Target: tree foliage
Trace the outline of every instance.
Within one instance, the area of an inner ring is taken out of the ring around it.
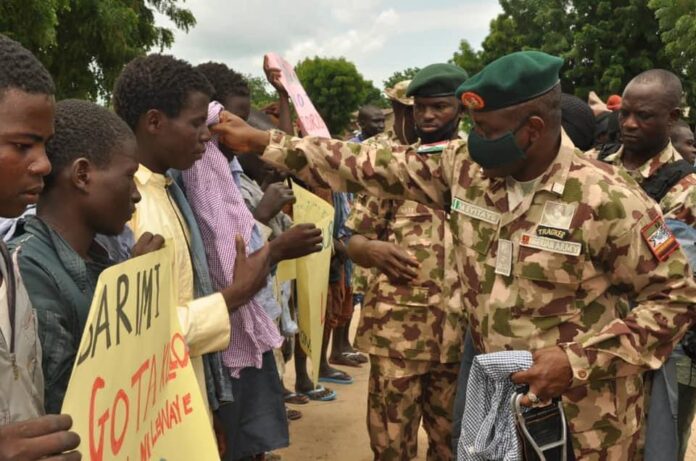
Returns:
[[[669,62],[665,57],[663,44],[660,40],[658,24],[653,12],[647,5],[645,0],[600,1],[586,0],[574,0],[575,16],[583,19],[575,22],[574,27],[572,49],[563,54],[567,61],[564,71],[564,78],[576,95],[584,98],[593,89],[606,96],[612,93],[621,93],[628,81],[641,72],[653,68],[669,68]]]
[[[364,104],[379,102],[374,99],[380,94],[370,81],[365,80],[353,63],[348,61],[344,58],[327,58],[316,57],[303,60],[294,68],[298,77],[317,110],[324,120],[332,135],[340,135],[348,126],[351,119],[351,114]]]
[[[249,86],[252,105],[258,109],[262,108],[278,100],[278,97],[275,91],[268,82],[266,78],[257,76],[245,75],[245,78]]]
[[[692,121],[696,119],[696,92],[696,0],[650,0],[649,5],[654,11],[659,24],[665,55],[670,61],[672,69],[682,78],[687,94],[687,104],[692,108],[690,114]]]
[[[411,80],[421,69],[418,67],[410,67],[401,71],[397,71],[392,74],[387,80],[384,80],[384,88],[392,88],[398,83],[405,80]]]
[[[592,89],[602,96],[620,92],[632,77],[645,70],[658,67],[682,71],[688,67],[686,61],[696,58],[696,25],[695,14],[696,0],[651,0],[649,6],[647,0],[500,0],[503,12],[491,21],[489,35],[483,40],[480,51],[473,51],[465,40],[451,60],[468,70],[467,66],[483,66],[508,53],[528,49],[535,49],[563,57],[566,62],[561,72],[564,90],[585,99]]]
[[[450,61],[450,63],[457,65],[462,68],[471,76],[475,74],[481,70],[483,66],[481,59],[480,54],[476,52],[467,40],[461,40],[458,50],[455,52],[453,57]]]
[[[95,99],[108,97],[115,81],[124,64],[135,57],[153,49],[162,50],[171,46],[174,40],[173,30],[155,25],[155,12],[160,13],[170,19],[177,28],[187,31],[195,25],[195,18],[189,10],[178,6],[178,0],[1,0],[0,5],[0,32],[18,40],[39,57],[54,77],[59,98],[73,97]]]

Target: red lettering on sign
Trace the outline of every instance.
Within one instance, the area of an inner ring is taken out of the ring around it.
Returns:
[[[129,401],[124,389],[119,389],[113,404],[111,412],[112,417],[111,432],[111,444],[112,454],[117,455],[120,451],[129,423]],[[123,402],[122,405],[124,408],[125,415],[123,419],[123,423],[120,435],[115,438],[115,428],[117,419],[117,409],[119,402]]]
[[[96,394],[101,389],[105,387],[105,382],[103,378],[97,377],[93,383],[92,394],[90,399],[89,422],[89,439],[90,459],[94,461],[100,461],[103,459],[104,437],[104,428],[105,424],[108,419],[108,411],[106,411],[99,417],[98,424],[100,428],[100,431],[97,443],[95,445],[94,431]]]
[[[185,415],[192,414],[193,410],[191,406],[191,393],[186,393],[183,398],[184,410]]]

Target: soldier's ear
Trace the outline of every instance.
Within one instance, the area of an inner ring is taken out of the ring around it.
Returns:
[[[530,139],[530,144],[535,142],[541,137],[543,132],[545,128],[545,122],[540,116],[534,115],[529,118],[528,123],[529,128],[530,126],[530,135],[529,133]]]

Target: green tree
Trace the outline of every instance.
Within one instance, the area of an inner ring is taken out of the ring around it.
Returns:
[[[449,61],[453,64],[457,65],[462,68],[471,76],[475,74],[481,70],[483,66],[481,59],[480,54],[473,49],[467,40],[461,40],[458,51],[455,52],[453,58]]]
[[[684,84],[687,96],[687,105],[692,108],[690,114],[691,121],[696,121],[696,70],[696,0],[650,0],[649,5],[654,11],[659,24],[665,55],[670,61],[672,69],[681,77]]]
[[[295,68],[296,73],[312,102],[323,119],[332,135],[339,135],[347,128],[350,122],[352,113],[368,100],[369,96],[374,94],[372,81],[366,81],[358,71],[354,64],[343,58],[325,58],[315,57],[303,60]]]
[[[384,80],[384,88],[393,88],[395,84],[405,80],[410,80],[422,69],[418,67],[410,67],[401,71],[397,71],[392,74],[387,80]]]
[[[553,54],[559,54],[569,50],[572,39],[571,26],[574,16],[570,0],[499,0],[504,12],[491,21],[489,34],[482,43],[482,50],[479,56],[482,64],[485,65],[501,56],[509,53],[526,49],[540,49]]]
[[[251,97],[251,102],[254,107],[258,109],[262,108],[278,100],[277,94],[268,82],[265,77],[254,76],[250,75],[245,75],[245,77],[249,86]]]
[[[658,24],[653,11],[648,7],[646,0],[573,0],[575,15],[578,19],[573,26],[573,40],[572,47],[564,56],[567,62],[564,68],[563,76],[568,88],[581,98],[586,98],[589,91],[594,90],[605,97],[612,93],[620,93],[631,78],[643,71],[656,67],[669,68],[670,64],[664,53],[664,47],[660,39]]]
[[[172,30],[155,25],[155,11],[169,18],[177,28],[187,31],[195,25],[195,18],[189,10],[179,7],[177,0],[3,0],[0,4],[0,32],[18,40],[31,50],[41,59],[53,76],[57,86],[57,97],[62,98],[70,97],[95,99],[108,98],[116,78],[125,64],[135,57],[153,49],[162,50],[171,46],[174,36]]]
[[[360,105],[372,105],[381,108],[386,108],[390,107],[390,103],[388,99],[384,96],[383,92],[374,86],[371,81],[365,81],[369,86],[366,90],[364,97]]]
[[[620,93],[631,78],[641,72],[654,67],[671,68],[670,62],[660,39],[658,23],[653,11],[646,0],[499,0],[504,12],[491,21],[489,35],[483,40],[480,53],[475,53],[481,64],[485,65],[503,55],[520,50],[535,49],[563,57],[566,61],[561,72],[564,90],[585,99],[591,89],[605,97],[612,93]],[[682,15],[688,12],[693,19],[693,0],[653,0],[654,6],[671,6],[671,13],[665,12],[665,31]],[[465,43],[453,57],[475,62],[470,48]],[[685,50],[682,43],[673,52],[675,57]],[[695,41],[679,35],[681,42],[691,44]],[[693,51],[686,56],[696,56]]]

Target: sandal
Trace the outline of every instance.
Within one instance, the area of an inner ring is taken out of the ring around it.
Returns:
[[[290,392],[284,395],[284,399],[285,403],[289,404],[298,405],[304,405],[309,403],[310,399],[305,395],[292,392]]]
[[[323,386],[317,386],[315,389],[304,392],[299,392],[297,393],[303,395],[313,401],[322,401],[326,402],[336,400],[337,396],[336,392],[328,388],[324,388]]]
[[[332,370],[329,375],[325,376],[320,376],[319,379],[320,382],[327,382],[344,385],[348,385],[354,383],[353,378],[344,372],[339,370]]]
[[[344,353],[343,353],[336,357],[330,357],[328,360],[330,364],[335,365],[352,367],[359,368],[362,366],[358,361]]]
[[[288,421],[295,421],[301,419],[303,415],[300,411],[292,409],[290,409],[286,407],[286,409],[287,417]]]
[[[352,351],[354,352],[345,352],[341,355],[348,357],[352,360],[361,364],[368,363],[368,358],[362,354],[356,351]]]

